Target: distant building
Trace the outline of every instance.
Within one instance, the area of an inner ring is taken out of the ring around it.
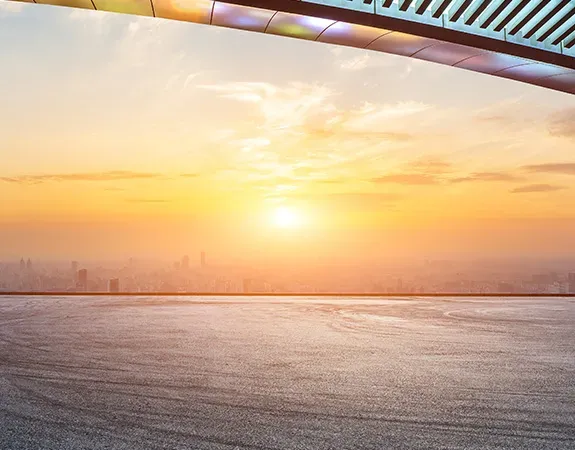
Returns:
[[[20,263],[20,270],[21,272],[25,271],[26,267],[26,263],[24,259],[25,258],[21,258]]]
[[[114,279],[110,279],[108,283],[108,292],[113,293],[118,293],[120,290],[120,283],[118,278],[112,278]]]
[[[181,266],[182,269],[189,269],[190,265],[190,261],[189,256],[185,255],[182,259]]]
[[[77,282],[77,288],[81,291],[87,291],[88,283],[88,273],[87,269],[81,269],[78,271]]]
[[[33,270],[32,269],[32,262],[30,258],[27,259],[26,268],[29,271]]]
[[[74,275],[75,277],[78,271],[78,261],[72,261],[71,264],[71,270]]]
[[[568,278],[569,289],[569,293],[574,294],[575,294],[575,273],[569,273]]]
[[[513,284],[506,282],[500,282],[498,285],[498,293],[504,293],[508,294],[511,293],[515,293],[515,287]]]
[[[206,255],[204,251],[202,251],[200,255],[200,259],[201,267],[204,268],[206,267]]]
[[[253,284],[251,279],[244,279],[243,282],[243,292],[245,293],[249,293],[253,292]]]

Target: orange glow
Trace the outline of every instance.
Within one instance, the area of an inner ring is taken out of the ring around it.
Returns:
[[[573,97],[456,70],[451,77],[433,64],[352,49],[159,20],[75,11],[66,29],[55,32],[28,30],[30,40],[15,36],[4,41],[21,44],[46,38],[50,49],[58,49],[59,57],[37,58],[32,48],[6,49],[26,64],[9,63],[2,87],[2,167],[0,175],[0,251],[9,254],[103,257],[114,252],[168,257],[198,246],[220,260],[268,258],[277,261],[304,256],[307,265],[316,258],[370,261],[386,255],[410,254],[423,257],[430,252],[461,252],[472,256],[483,252],[562,251],[575,245],[572,229],[575,218]],[[155,15],[186,14],[190,20],[228,24],[240,19],[231,5],[213,8],[210,1],[157,0]],[[242,27],[265,28],[272,16],[258,9]],[[378,30],[352,28],[359,45],[378,38]],[[342,27],[334,24],[319,39],[337,43]],[[149,2],[133,0],[124,4],[127,11],[149,9]],[[293,26],[293,17],[277,15],[273,26]],[[80,62],[72,48],[90,49]],[[270,54],[282,56],[270,63]],[[98,4],[125,3],[100,0]]]

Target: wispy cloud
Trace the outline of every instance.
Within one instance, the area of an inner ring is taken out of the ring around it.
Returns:
[[[522,186],[514,189],[509,192],[514,193],[533,193],[548,192],[552,192],[562,190],[567,188],[564,186],[545,184],[529,184],[531,185]]]
[[[11,183],[32,184],[51,182],[80,182],[78,181],[99,182],[125,180],[155,179],[164,177],[161,173],[145,172],[123,171],[105,171],[107,172],[83,173],[69,173],[49,174],[27,175],[22,175],[10,177],[0,177],[0,181]]]
[[[513,174],[505,172],[478,172],[462,177],[454,178],[450,180],[452,183],[475,182],[512,182],[521,180],[523,178]]]
[[[300,201],[306,203],[310,203],[319,208],[324,207],[340,211],[372,211],[384,207],[388,208],[396,204],[402,197],[395,193],[361,192],[345,192],[341,193],[317,194],[312,195],[290,194],[284,196],[291,201]]]
[[[233,135],[228,134],[213,139],[218,148],[237,151],[229,152],[226,159],[249,169],[266,166],[268,171],[280,175],[289,173],[303,162],[315,172],[329,172],[324,178],[340,177],[337,167],[356,172],[360,165],[373,165],[374,161],[383,157],[385,150],[409,146],[416,138],[411,132],[408,124],[418,120],[418,115],[427,113],[433,107],[417,102],[402,102],[386,104],[374,104],[366,102],[355,108],[344,108],[338,104],[339,94],[326,85],[295,83],[284,85],[256,82],[227,82],[208,85],[199,85],[199,89],[213,92],[221,99],[239,102],[246,111],[246,119],[235,131]]]
[[[4,15],[19,14],[24,8],[26,4],[18,2],[0,0],[0,18]]]
[[[575,108],[570,108],[555,114],[551,117],[549,125],[549,130],[552,135],[562,137],[575,138]]]
[[[171,200],[164,199],[144,198],[133,198],[129,199],[124,200],[129,203],[140,203],[145,204],[164,203],[169,203],[170,201]]]
[[[350,138],[356,138],[366,140],[391,141],[398,142],[406,142],[414,139],[416,137],[410,133],[404,132],[380,131],[374,131],[370,132],[355,130],[346,130],[345,126],[341,128],[334,127],[326,128],[308,128],[305,130],[309,137],[322,139],[331,138],[337,138],[341,139]]]
[[[544,163],[546,164],[526,165],[521,168],[527,171],[534,173],[551,173],[558,174],[575,175],[575,163]]]
[[[521,113],[527,109],[522,106],[523,99],[520,97],[514,97],[497,102],[481,108],[475,111],[474,118],[475,120],[480,122],[491,123],[505,127],[523,122],[525,118],[525,115]]]
[[[453,164],[447,161],[437,158],[425,158],[413,161],[408,164],[408,168],[411,170],[431,174],[442,174],[450,172],[454,170]]]
[[[437,184],[441,181],[436,176],[428,174],[418,173],[403,173],[399,174],[391,174],[373,178],[370,180],[374,183],[383,184],[389,183],[407,185],[432,185]]]
[[[370,62],[370,56],[367,52],[363,54],[346,60],[340,61],[340,67],[342,70],[353,71],[359,71],[364,69],[368,67]]]
[[[69,20],[78,25],[84,30],[97,36],[104,36],[110,29],[110,24],[115,18],[114,14],[109,14],[99,11],[88,10],[73,8],[68,15]]]
[[[127,190],[125,188],[115,187],[108,187],[103,189],[104,191],[115,192],[122,192]]]
[[[421,158],[408,162],[402,166],[403,171],[384,175],[369,179],[372,183],[385,184],[389,183],[405,185],[430,185],[441,184],[447,180],[446,175],[450,173],[454,170],[452,163],[436,157],[430,157],[426,158]]]
[[[256,82],[234,82],[230,83],[212,84],[197,85],[199,89],[209,90],[218,93],[221,97],[246,102],[258,102],[277,93],[278,89],[274,86],[268,83]]]

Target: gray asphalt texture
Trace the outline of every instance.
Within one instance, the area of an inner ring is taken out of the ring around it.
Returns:
[[[402,449],[575,449],[575,299],[456,299],[442,298],[424,299],[187,298],[105,297],[0,297],[0,449],[8,449]]]

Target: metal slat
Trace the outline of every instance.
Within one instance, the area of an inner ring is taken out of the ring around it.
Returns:
[[[481,25],[481,29],[486,29],[491,25],[493,21],[495,21],[500,14],[510,5],[512,0],[502,0],[500,4],[494,8],[493,12],[487,18]]]
[[[532,0],[523,0],[494,28],[496,32],[502,31],[504,27],[524,9]]]
[[[494,0],[484,0],[477,5],[475,9],[469,8],[465,16],[465,25],[472,25]]]
[[[457,0],[450,10],[449,17],[450,22],[457,22],[461,17],[470,5],[472,4],[473,0]]]
[[[442,15],[452,2],[454,0],[445,0],[441,1],[438,1],[434,6],[432,9],[432,15],[434,18],[438,18]]]
[[[532,28],[523,36],[527,39],[530,39],[538,30],[544,26],[558,14],[563,8],[569,4],[569,0],[560,0],[562,1],[558,4],[544,17]]]
[[[573,23],[570,27],[556,38],[553,40],[552,44],[554,45],[558,45],[563,41],[567,40],[571,34],[575,33],[575,23]]]
[[[400,0],[399,5],[399,9],[402,11],[407,11],[409,8],[413,0]]]
[[[432,2],[434,0],[417,0],[415,8],[416,8],[416,13],[421,15],[421,14],[425,13],[425,12]]]
[[[569,25],[571,17],[572,19],[575,15],[575,8],[572,7],[569,11],[560,18],[555,24],[551,26],[544,32],[538,37],[538,41],[542,42],[554,34],[558,31],[567,28]]]
[[[526,9],[523,10],[524,15],[519,15],[516,19],[511,21],[508,34],[512,35],[516,34],[532,20],[546,7],[550,4],[551,0],[543,0],[533,5],[530,10]]]

